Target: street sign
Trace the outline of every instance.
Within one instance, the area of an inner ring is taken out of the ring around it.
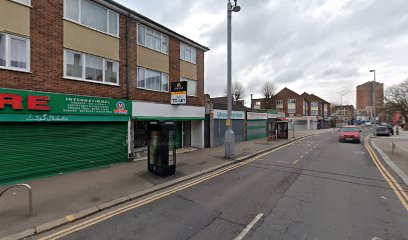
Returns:
[[[187,82],[185,81],[181,82],[172,82],[171,85],[171,104],[174,105],[182,105],[187,104]]]
[[[226,125],[227,127],[231,126],[231,120],[229,119],[226,120]]]

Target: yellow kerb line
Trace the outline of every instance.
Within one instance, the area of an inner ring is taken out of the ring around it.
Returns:
[[[369,137],[367,136],[365,139],[365,145],[374,163],[386,181],[397,196],[400,201],[407,211],[408,211],[408,196],[399,184],[385,168],[379,160],[377,156],[370,146],[366,143]]]

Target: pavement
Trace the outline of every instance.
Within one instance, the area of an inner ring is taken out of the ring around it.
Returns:
[[[124,203],[147,194],[214,170],[236,162],[224,159],[224,147],[220,147],[190,151],[177,155],[177,170],[174,176],[163,178],[150,174],[147,170],[146,161],[140,161],[115,165],[63,175],[25,182],[33,188],[33,196],[34,216],[28,216],[27,192],[23,189],[17,189],[7,192],[0,200],[0,238],[24,231],[20,237],[47,230],[58,226],[96,213],[116,205]],[[236,153],[236,160],[241,160],[249,157],[256,153],[284,144],[294,139],[284,140],[278,140],[269,142],[264,139],[236,143],[235,147]],[[329,132],[333,132],[333,129],[312,131],[297,131],[295,134],[297,138],[303,137],[308,135]],[[9,186],[0,186],[1,191]]]
[[[273,152],[260,155],[256,159],[231,170],[195,184],[186,183],[180,186],[170,194],[153,194],[148,201],[125,204],[119,214],[102,215],[85,219],[77,225],[63,227],[39,236],[45,239],[52,239],[56,236],[66,240],[95,239],[101,240],[108,239],[164,239],[169,240],[234,239],[238,236],[242,236],[246,239],[283,239],[287,240],[310,239],[329,239],[333,240],[354,239],[408,239],[408,213],[394,192],[382,176],[362,144],[339,143],[337,133],[328,133],[306,138]],[[112,213],[117,213],[118,209],[112,209]]]
[[[400,131],[399,135],[380,137],[371,138],[371,143],[376,150],[381,156],[388,165],[401,179],[408,187],[408,131]],[[393,143],[395,147],[393,151],[393,149]]]

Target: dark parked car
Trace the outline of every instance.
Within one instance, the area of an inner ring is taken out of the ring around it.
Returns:
[[[389,136],[391,135],[389,130],[387,126],[377,126],[375,130],[377,136]]]

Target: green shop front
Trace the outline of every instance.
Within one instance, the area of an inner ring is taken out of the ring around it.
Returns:
[[[246,121],[246,141],[253,140],[267,137],[267,126],[268,114],[265,112],[247,112]]]
[[[50,176],[117,163],[127,162],[130,150],[128,143],[131,111],[131,102],[115,99],[80,96],[51,93],[4,89],[0,88],[0,185],[10,183]]]

